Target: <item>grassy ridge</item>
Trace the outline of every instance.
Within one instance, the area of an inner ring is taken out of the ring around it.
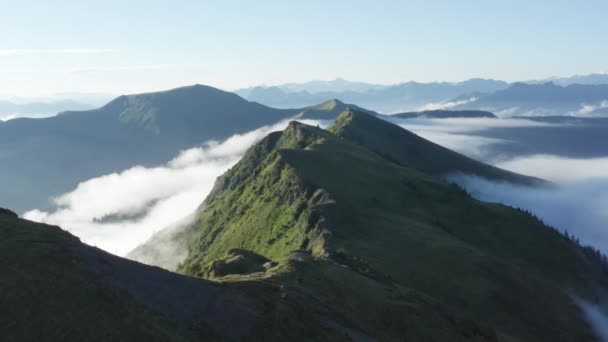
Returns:
[[[541,180],[531,177],[527,177],[482,163],[422,138],[398,126],[364,113],[355,111],[345,111],[328,130],[343,138],[372,150],[380,154],[385,158],[403,166],[410,167],[432,175],[439,176],[457,172],[477,175],[491,180],[506,181],[518,184],[531,185],[544,184]]]
[[[340,116],[329,132],[293,122],[284,132],[272,135],[250,150],[243,160],[218,181],[218,185],[199,211],[197,221],[185,235],[190,245],[190,254],[180,269],[184,273],[208,277],[207,266],[233,248],[244,248],[285,265],[295,249],[308,251],[315,260],[336,263],[346,267],[345,272],[352,272],[378,283],[404,287],[449,307],[460,320],[476,322],[476,327],[491,327],[492,333],[484,337],[523,340],[594,340],[579,310],[562,290],[566,287],[582,297],[604,296],[607,275],[598,272],[575,244],[530,215],[508,207],[476,201],[463,191],[432,176],[453,167],[480,172],[487,176],[523,182],[536,180],[495,169],[429,143],[397,127],[362,113],[347,111]],[[335,297],[346,289],[330,285],[335,279],[311,283],[315,268],[305,272],[296,268],[281,272],[271,269],[259,276],[230,276],[231,281],[260,276],[272,282],[279,282],[286,277],[301,279],[314,298]],[[348,320],[371,336],[382,336],[379,323],[362,323],[367,310],[353,308],[345,314]],[[356,294],[363,301],[378,295],[374,290]],[[414,323],[423,327],[426,322],[421,318]],[[363,136],[365,126],[372,132]],[[386,304],[379,304],[374,309],[383,309]]]

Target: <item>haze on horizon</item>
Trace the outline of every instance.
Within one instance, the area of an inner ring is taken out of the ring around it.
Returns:
[[[367,3],[309,1],[299,4],[271,1],[261,4],[247,1],[183,1],[178,4],[167,1],[131,1],[127,4],[116,0],[86,4],[71,0],[61,4],[39,1],[3,1],[0,28],[0,95],[25,97],[66,92],[104,92],[116,94],[156,91],[194,83],[206,84],[230,90],[254,85],[309,81],[313,79],[330,80],[339,77],[350,80],[386,84],[410,81],[459,81],[475,77],[517,81],[602,72],[608,69],[604,56],[608,53],[608,46],[602,43],[608,30],[608,24],[604,19],[608,3],[601,1],[588,1],[583,4],[560,1],[514,1],[502,4],[479,1],[386,1]]]

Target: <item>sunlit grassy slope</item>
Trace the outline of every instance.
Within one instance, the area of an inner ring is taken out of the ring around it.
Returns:
[[[189,244],[189,256],[179,268],[182,273],[216,279],[218,266],[233,265],[241,274],[219,278],[229,282],[263,277],[267,282],[282,284],[287,281],[307,292],[312,300],[342,310],[344,319],[364,335],[398,340],[406,327],[416,326],[416,332],[430,338],[442,323],[428,320],[434,313],[451,312],[441,317],[455,323],[445,330],[452,334],[468,324],[472,330],[465,333],[483,340],[594,340],[589,327],[565,290],[591,300],[605,295],[606,274],[572,242],[527,213],[500,205],[479,202],[457,187],[440,180],[435,175],[456,169],[488,177],[534,184],[536,180],[489,167],[425,141],[404,130],[366,114],[346,110],[328,131],[294,122],[283,132],[272,134],[253,147],[239,163],[219,179],[215,188],[198,211],[196,222],[178,237]],[[253,260],[229,254],[233,248],[246,249],[280,264],[260,273]],[[403,317],[404,321],[385,321],[387,315]],[[398,301],[404,296],[401,291],[412,294],[414,300]],[[349,299],[359,304],[349,306]]]

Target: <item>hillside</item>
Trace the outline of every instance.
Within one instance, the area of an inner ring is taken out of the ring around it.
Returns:
[[[330,132],[294,122],[284,132],[274,133],[253,147],[239,163],[217,181],[216,186],[195,215],[194,222],[171,238],[188,246],[189,254],[178,270],[186,274],[229,282],[257,279],[295,286],[315,301],[342,308],[345,320],[365,335],[388,341],[402,335],[404,327],[416,327],[418,336],[432,337],[433,330],[424,316],[412,315],[411,309],[429,312],[430,307],[445,313],[456,329],[473,328],[463,336],[485,340],[595,340],[588,325],[563,288],[589,300],[605,297],[607,281],[605,268],[581,251],[580,247],[527,213],[500,205],[479,202],[460,189],[374,152],[375,145],[362,141],[351,142],[348,134],[342,133],[342,138]],[[362,113],[345,112],[329,131],[346,132],[362,118],[374,119]],[[373,134],[390,137],[393,133],[385,127]],[[405,305],[401,300],[418,302]]]
[[[299,279],[289,278],[292,273],[286,272],[285,277],[271,282],[256,279],[217,283],[180,275],[120,258],[83,244],[75,237],[58,228],[19,219],[10,211],[0,208],[0,265],[3,271],[0,277],[0,319],[3,336],[12,341],[60,340],[119,341],[150,340],[154,341],[249,340],[253,341],[294,339],[346,341],[365,337],[346,318],[343,307],[311,299],[308,292],[296,285]],[[430,305],[427,298],[391,287],[377,284],[361,276],[350,274],[336,265],[329,264],[312,269],[301,269],[299,274],[312,273],[317,281],[324,282],[323,277],[332,279],[334,286],[350,286],[347,282],[351,280],[367,287],[352,290],[364,292],[372,291],[381,295],[375,300],[389,299],[389,295],[403,295],[399,303],[420,306],[416,308],[393,307],[401,313],[407,313],[409,317],[386,317],[394,322],[413,321],[421,317],[430,322],[435,322],[431,337],[460,341],[461,332],[473,332],[472,328],[464,324],[460,328],[440,311],[437,304]],[[414,327],[404,335],[426,337],[430,335],[413,335],[419,330],[431,329]],[[352,302],[347,298],[333,298],[345,304]]]
[[[154,340],[192,340],[197,336],[211,337],[231,333],[223,321],[205,312],[212,308],[217,310],[221,307],[226,318],[237,320],[244,315],[243,303],[238,303],[238,296],[234,293],[233,303],[220,297],[228,291],[210,283],[177,275],[152,267],[119,258],[92,247],[82,244],[77,238],[58,228],[19,219],[5,210],[0,210],[0,265],[3,271],[0,277],[0,305],[4,308],[0,312],[3,334],[14,341],[55,340],[134,340],[144,338]],[[197,302],[198,307],[188,301]]]
[[[517,174],[482,163],[424,139],[400,127],[383,120],[355,111],[348,111],[339,117],[329,130],[338,136],[370,149],[381,155],[385,158],[405,167],[410,167],[428,174],[440,177],[453,173],[460,173],[471,174],[494,180],[508,181],[516,184],[537,185],[544,184],[541,180]]]
[[[0,194],[0,203],[20,212],[30,209],[50,207],[49,198],[71,190],[80,182],[90,178],[122,170],[137,165],[149,166],[162,164],[174,157],[180,150],[193,147],[211,139],[222,139],[291,117],[302,110],[277,110],[255,103],[249,102],[234,94],[210,87],[196,85],[162,92],[123,96],[117,98],[99,109],[79,112],[65,112],[55,117],[40,119],[17,119],[0,123],[0,185],[3,190]]]

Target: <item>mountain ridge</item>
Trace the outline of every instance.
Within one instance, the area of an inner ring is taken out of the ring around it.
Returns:
[[[606,291],[606,273],[597,271],[585,254],[571,241],[525,212],[497,204],[478,202],[458,187],[374,152],[375,145],[332,133],[341,130],[330,127],[328,131],[294,122],[282,132],[272,133],[250,149],[239,163],[218,179],[214,188],[195,214],[195,219],[178,237],[188,248],[189,254],[177,269],[185,274],[229,282],[256,279],[270,282],[288,279],[313,298],[319,299],[340,296],[330,285],[338,280],[331,276],[315,281],[319,273],[324,274],[336,264],[344,266],[343,276],[358,282],[365,278],[375,286],[402,286],[434,302],[441,303],[462,319],[469,319],[479,332],[478,338],[489,340],[508,338],[528,340],[570,337],[574,339],[593,339],[588,326],[562,287],[566,286],[583,298],[592,298]],[[362,317],[382,307],[368,303],[369,298],[378,294],[374,292],[357,294],[357,300],[368,305],[350,308],[346,316],[365,335],[394,339],[397,330],[381,328],[380,317]],[[340,127],[349,116],[348,111],[338,118],[336,127]],[[392,306],[396,302],[383,300],[384,305]],[[372,120],[380,120],[363,113],[359,114]],[[391,135],[376,130],[375,135]],[[432,334],[421,326],[423,334]]]

